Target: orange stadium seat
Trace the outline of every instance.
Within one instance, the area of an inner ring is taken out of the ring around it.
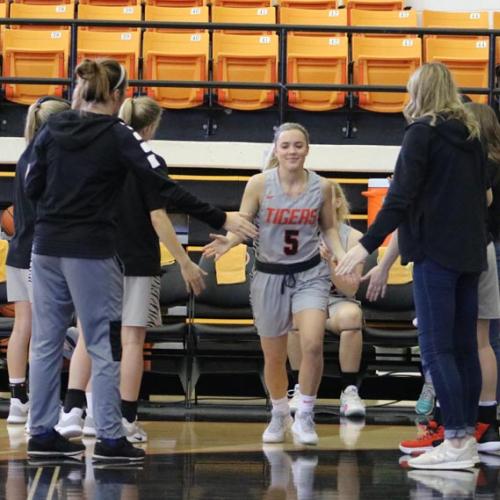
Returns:
[[[281,24],[299,25],[316,25],[347,26],[347,13],[345,9],[306,9],[291,7],[281,7],[279,15]],[[334,37],[338,35],[334,32],[294,32],[292,31],[288,34],[302,36],[313,36]]]
[[[204,0],[145,0],[145,5],[155,6],[160,7],[199,7],[204,6],[209,4]]]
[[[10,3],[20,3],[24,4],[41,5],[60,5],[64,4],[66,5],[70,4],[74,5],[75,4],[75,0],[14,0]]]
[[[354,83],[362,85],[394,85],[405,86],[410,76],[421,64],[421,40],[417,38],[380,38],[359,36],[361,37],[353,37],[352,44],[352,55],[354,63]],[[404,106],[407,97],[407,93],[381,92],[359,92],[359,106],[370,111],[392,113],[401,112]]]
[[[10,18],[58,19],[62,19],[66,20],[74,18],[74,4],[48,5],[36,5],[24,3],[12,3],[10,7]],[[64,29],[69,29],[69,26],[37,25],[10,25],[10,28],[31,29],[59,30]]]
[[[218,81],[233,82],[254,82],[277,83],[278,38],[276,34],[268,35],[248,35],[244,36],[221,33],[213,33],[213,43],[214,79]],[[217,90],[218,103],[225,107],[241,110],[255,110],[267,108],[273,106],[276,93],[275,90],[245,89],[225,89],[221,88]]]
[[[67,65],[69,49],[69,31],[30,30],[6,29],[4,36],[4,43],[2,51],[3,57],[3,76],[17,77],[48,78],[67,78]],[[42,95],[52,95],[63,96],[63,85],[5,84],[5,96],[8,100],[22,104],[31,104]]]
[[[8,17],[8,10],[9,5],[7,2],[3,1],[4,2],[0,2],[0,17]],[[0,51],[3,45],[4,32],[6,27],[5,25],[1,25],[0,28]]]
[[[79,5],[85,4],[89,4],[99,6],[112,6],[116,7],[123,6],[136,6],[140,9],[142,2],[141,0],[78,0]]]
[[[275,7],[232,7],[212,6],[212,22],[217,23],[232,23],[265,24],[276,25],[276,12]],[[270,31],[259,32],[259,31],[234,30],[223,30],[224,33],[231,34],[249,34],[254,35],[259,34],[270,34]]]
[[[125,66],[129,79],[136,79],[138,76],[138,65],[140,50],[140,35],[138,31],[121,32],[113,31],[108,32],[102,31],[79,30],[78,35],[77,58],[79,62],[84,58],[111,57],[116,59]],[[133,89],[129,87],[127,94],[129,96],[133,94]]]
[[[312,36],[288,37],[287,68],[287,83],[340,84],[345,84],[347,80],[348,44],[347,36],[333,38]],[[325,111],[335,109],[343,106],[345,102],[345,92],[331,91],[314,91],[290,90],[288,96],[288,102],[291,107],[309,111]]]
[[[415,10],[405,10],[377,11],[358,9],[354,9],[350,11],[350,26],[357,26],[383,27],[406,28],[414,28],[418,27],[417,14]],[[395,36],[401,38],[402,35],[365,34],[364,36],[386,36]],[[403,35],[410,37],[414,37],[417,35]]]
[[[404,7],[402,0],[346,0],[344,3],[349,10],[353,9],[376,10],[402,10]]]
[[[209,44],[208,33],[163,33],[147,31],[144,35],[143,49],[144,71],[144,77],[149,80],[179,80],[206,81],[208,76]],[[184,88],[150,87],[147,94],[156,99],[162,107],[176,109],[192,108],[203,104],[205,91],[203,88]]]
[[[306,9],[310,9],[333,10],[337,8],[337,0],[280,0],[279,5],[280,5],[280,9],[284,7],[289,8]]]
[[[424,10],[422,14],[422,26],[428,28],[449,28],[474,29],[483,30],[489,28],[489,21],[488,12],[482,11],[484,12],[456,12],[438,11]],[[440,38],[457,38],[457,36],[449,35],[439,35]],[[426,35],[426,37],[433,37],[436,35]]]
[[[426,62],[440,61],[448,66],[453,75],[458,87],[488,87],[488,76],[489,44],[488,40],[482,40],[471,38],[452,39],[427,37],[425,41],[425,58]],[[474,102],[487,103],[487,95],[471,95],[469,96]]]
[[[229,7],[246,7],[244,8],[252,7],[256,8],[257,7],[268,7],[268,8],[272,7],[272,0],[214,0],[211,3],[213,9],[214,6]]]
[[[141,21],[141,7],[132,5],[124,6],[105,6],[89,4],[79,4],[77,17],[82,20],[123,21]],[[105,27],[89,26],[81,26],[78,31],[86,30],[95,31],[118,31],[122,32],[127,31],[137,31],[139,28],[130,28],[106,26]]]
[[[145,5],[145,21],[172,22],[209,22],[209,10],[208,6],[188,7],[161,7],[153,5]],[[200,32],[204,30],[196,28],[185,29],[175,28],[162,29],[152,28],[148,28],[147,31],[168,32]]]

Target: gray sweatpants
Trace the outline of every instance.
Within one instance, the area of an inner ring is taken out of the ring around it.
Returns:
[[[123,436],[121,417],[119,386],[121,309],[123,277],[117,259],[90,259],[64,258],[32,254],[33,303],[33,324],[30,361],[31,434],[44,433],[54,428],[58,421],[60,406],[60,382],[65,334],[74,310],[82,324],[87,349],[92,361],[92,378],[94,417],[98,437],[117,438]]]

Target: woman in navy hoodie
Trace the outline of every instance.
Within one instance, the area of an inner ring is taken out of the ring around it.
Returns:
[[[486,268],[486,243],[487,185],[485,167],[486,159],[479,138],[479,125],[461,102],[449,70],[442,63],[424,64],[415,72],[408,84],[410,100],[404,112],[409,122],[395,169],[394,178],[383,206],[375,221],[358,245],[341,259],[337,268],[337,274],[348,273],[380,245],[386,236],[398,227],[399,248],[403,263],[414,261],[414,294],[419,326],[422,354],[429,367],[440,404],[445,430],[445,439],[441,445],[418,457],[409,460],[409,465],[416,468],[447,469],[472,467],[479,461],[474,433],[481,383],[476,334],[478,280],[480,272]]]

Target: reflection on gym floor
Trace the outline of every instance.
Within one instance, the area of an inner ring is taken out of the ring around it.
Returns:
[[[411,470],[406,467],[406,458],[395,449],[400,437],[409,435],[415,430],[409,427],[320,425],[320,444],[316,447],[297,446],[290,442],[274,445],[261,445],[259,438],[263,424],[247,423],[160,422],[145,423],[150,437],[146,461],[140,466],[118,465],[95,466],[90,459],[93,440],[86,441],[88,449],[85,459],[50,460],[26,460],[26,437],[22,426],[7,426],[0,421],[0,498],[11,500],[38,499],[76,499],[129,500],[145,498],[191,499],[195,500],[230,499],[246,500],[255,499],[320,500],[401,499],[409,498],[413,500],[469,498],[493,499],[500,498],[498,479],[500,456],[482,454],[482,465],[474,470],[456,471],[437,471]]]

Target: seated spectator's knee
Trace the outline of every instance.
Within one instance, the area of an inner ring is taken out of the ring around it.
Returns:
[[[339,333],[343,334],[350,331],[355,332],[361,332],[363,319],[362,314],[362,310],[358,305],[354,304],[349,304],[349,305],[340,310],[337,322],[339,326]]]

